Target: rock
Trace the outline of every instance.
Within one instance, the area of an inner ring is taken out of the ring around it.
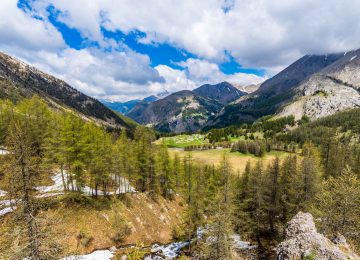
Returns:
[[[309,213],[299,212],[287,225],[285,232],[285,240],[277,246],[276,251],[277,259],[282,260],[308,259],[325,260],[356,259],[360,259],[357,255],[350,251],[349,246],[348,246],[344,237],[340,235],[334,238],[335,243],[331,241],[321,234],[317,232],[313,218],[313,216]]]

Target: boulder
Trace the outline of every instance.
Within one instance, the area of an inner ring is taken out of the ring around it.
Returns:
[[[285,231],[285,240],[276,247],[276,258],[280,260],[310,259],[317,260],[325,260],[360,259],[356,254],[352,252],[344,237],[339,235],[331,241],[323,235],[317,232],[313,218],[313,216],[309,213],[299,212],[287,225]]]

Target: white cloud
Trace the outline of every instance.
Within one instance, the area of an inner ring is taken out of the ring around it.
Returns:
[[[51,50],[53,51],[66,46],[61,35],[51,23],[32,18],[31,14],[21,11],[17,6],[17,1],[11,0],[2,0],[0,10],[0,48],[5,49],[5,48],[9,49],[19,47],[29,50]]]
[[[191,58],[187,60],[177,64],[183,67],[189,79],[195,82],[199,85],[205,83],[215,84],[223,81],[227,81],[231,83],[235,83],[238,85],[244,85],[257,84],[262,82],[266,79],[253,74],[238,73],[232,74],[225,74],[220,70],[218,65],[214,63],[209,62],[205,60],[201,60]]]
[[[148,91],[147,86],[155,82],[163,83],[164,79],[159,75],[158,71],[149,66],[149,58],[145,55],[139,54],[130,50],[124,51],[119,51],[103,52],[97,49],[86,49],[78,50],[67,48],[59,53],[41,52],[36,52],[30,56],[24,54],[25,59],[36,67],[55,76],[59,77],[86,94],[100,98],[104,96],[116,96],[120,98],[133,97],[141,95]]]
[[[46,0],[28,1],[34,9],[25,12],[17,8],[17,0],[2,0],[0,11],[0,49],[24,59],[42,69],[64,79],[87,94],[98,97],[105,97],[122,100],[156,93],[163,90],[174,91],[193,88],[204,83],[217,83],[224,80],[242,85],[261,82],[263,78],[250,74],[236,73],[228,76],[222,72],[217,64],[227,59],[227,54],[232,55],[241,65],[266,69],[268,75],[272,75],[306,53],[322,53],[342,51],[360,47],[360,0],[329,0],[325,2],[318,0],[185,0],[175,2],[171,0],[91,0]],[[101,28],[113,31],[119,30],[125,33],[137,30],[147,34],[138,41],[147,44],[168,43],[198,56],[198,59],[189,59],[178,64],[183,67],[181,71],[162,64],[152,69],[148,56],[135,52],[120,42],[104,38]],[[49,6],[53,6],[59,13],[58,20],[77,30],[88,40],[98,42],[101,47],[88,49],[77,50],[69,48],[58,31],[47,19]],[[34,13],[42,19],[33,18]]]
[[[218,61],[225,58],[224,51],[230,52],[242,65],[274,69],[287,65],[303,54],[333,52],[342,51],[360,47],[360,25],[359,21],[360,13],[360,1],[354,0],[329,0],[325,3],[321,0],[236,0],[232,1],[224,0],[185,0],[176,2],[169,0],[121,0],[117,1],[107,0],[78,1],[64,0],[41,0],[50,3],[63,12],[61,20],[71,26],[79,29],[88,37],[98,41],[101,37],[101,26],[113,31],[120,30],[127,33],[133,30],[139,30],[148,34],[141,42],[167,42],[187,50],[203,58],[214,61]]]

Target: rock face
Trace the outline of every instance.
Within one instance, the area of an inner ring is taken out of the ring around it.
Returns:
[[[303,115],[306,115],[312,119],[315,119],[333,114],[341,110],[360,107],[360,50],[356,50],[345,54],[338,60],[312,76],[306,80],[296,89],[296,93],[292,101],[282,109],[281,109],[278,116],[285,116],[293,114],[297,120]]]
[[[339,54],[323,55],[307,55],[301,58],[271,78],[262,83],[256,91],[248,95],[239,98],[239,99],[225,107],[216,117],[207,123],[208,128],[214,127],[224,127],[233,124],[256,120],[258,118],[266,115],[273,114],[282,106],[292,100],[292,99],[296,93],[296,88],[303,82],[310,77],[343,57],[343,53]]]
[[[311,259],[322,260],[326,260],[359,259],[359,257],[352,252],[349,248],[344,237],[340,235],[332,241],[317,232],[313,218],[313,216],[309,213],[299,212],[287,225],[285,232],[285,240],[277,246],[276,251],[277,259],[282,260]]]

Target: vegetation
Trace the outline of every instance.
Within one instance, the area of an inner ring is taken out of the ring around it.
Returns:
[[[42,178],[55,170],[60,171],[65,192],[62,209],[73,213],[66,219],[70,221],[77,211],[82,213],[84,223],[87,216],[98,223],[98,217],[90,214],[92,207],[103,213],[112,232],[106,239],[114,245],[121,245],[132,233],[131,225],[120,212],[122,206],[129,203],[129,209],[134,201],[119,193],[137,191],[141,201],[137,206],[139,215],[148,199],[155,203],[161,212],[172,211],[159,205],[165,201],[174,201],[185,206],[181,223],[171,229],[175,238],[191,242],[184,254],[201,259],[235,259],[231,235],[235,232],[248,239],[259,243],[259,249],[263,248],[264,240],[277,241],[283,239],[283,227],[299,210],[311,212],[320,219],[319,226],[328,236],[341,233],[347,236],[355,247],[359,250],[360,176],[359,122],[351,117],[358,114],[357,110],[344,112],[341,116],[349,120],[344,124],[341,117],[333,117],[311,123],[304,118],[296,123],[292,117],[277,119],[264,118],[253,124],[212,131],[207,135],[215,144],[227,138],[242,135],[244,139],[232,144],[232,148],[197,151],[168,151],[167,147],[171,144],[184,147],[192,142],[204,143],[204,135],[169,137],[155,143],[155,133],[144,126],[138,126],[129,136],[125,130],[108,132],[105,128],[71,114],[52,109],[37,97],[17,102],[0,101],[0,144],[10,152],[0,158],[0,181],[7,184],[8,196],[15,200],[16,209],[13,221],[19,228],[8,228],[5,233],[7,244],[0,256],[20,258],[43,259],[60,257],[63,253],[62,248],[52,238],[52,224],[46,221],[57,203],[55,198],[51,207],[36,196],[36,188]],[[94,233],[82,227],[74,232],[76,241],[81,247],[89,248],[95,239]],[[284,129],[297,123],[298,129],[289,132]],[[114,202],[114,196],[123,197],[123,203]]]

